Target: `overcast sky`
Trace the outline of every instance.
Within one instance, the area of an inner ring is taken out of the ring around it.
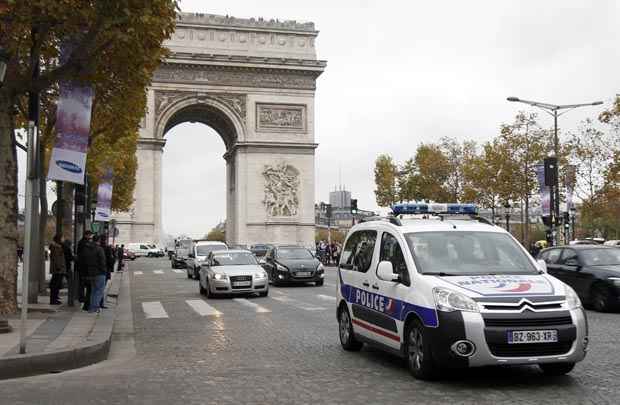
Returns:
[[[554,1],[525,0],[479,1],[304,1],[264,0],[257,2],[234,0],[182,0],[181,10],[245,17],[259,17],[313,21],[320,32],[317,41],[318,58],[328,61],[327,70],[317,79],[315,133],[319,147],[316,154],[316,201],[328,200],[328,194],[339,182],[339,171],[342,167],[342,182],[359,201],[360,209],[378,209],[374,200],[373,165],[378,153],[390,153],[399,163],[412,156],[418,143],[434,141],[444,136],[485,141],[495,136],[501,123],[510,122],[521,106],[504,100],[509,96],[561,104],[604,100],[607,104],[620,89],[620,34],[620,2],[614,0]],[[225,217],[225,164],[222,158],[225,149],[221,138],[208,127],[198,124],[183,124],[168,132],[164,156],[163,203],[164,230],[169,233],[201,236]],[[572,131],[580,120],[598,115],[600,107],[571,111],[559,121],[562,129]],[[542,125],[553,125],[549,117],[541,115]]]

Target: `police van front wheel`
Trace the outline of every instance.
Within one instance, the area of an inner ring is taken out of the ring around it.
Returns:
[[[546,364],[539,364],[539,368],[540,367],[544,374],[551,376],[559,376],[564,375],[572,371],[576,363],[548,363]]]
[[[358,351],[362,348],[363,344],[355,339],[353,331],[351,319],[347,307],[341,307],[339,315],[339,331],[340,341],[343,348],[348,351]]]
[[[427,380],[436,378],[437,374],[437,367],[432,356],[431,346],[429,337],[421,323],[417,320],[412,320],[408,326],[406,336],[406,351],[408,367],[411,373],[415,378]]]

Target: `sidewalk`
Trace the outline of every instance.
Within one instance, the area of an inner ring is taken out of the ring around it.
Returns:
[[[26,354],[19,355],[20,323],[19,313],[8,320],[14,331],[7,334],[0,334],[0,379],[6,379],[67,370],[92,364],[107,358],[113,325],[116,314],[116,305],[123,274],[114,272],[106,290],[107,309],[102,310],[101,314],[90,314],[81,310],[81,304],[76,299],[74,308],[66,306],[66,297],[61,297],[63,305],[48,305],[49,296],[41,296],[38,304],[29,306],[27,327]]]

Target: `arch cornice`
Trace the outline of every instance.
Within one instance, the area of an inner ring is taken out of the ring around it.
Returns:
[[[190,114],[197,113],[205,117],[196,116],[190,119],[181,119],[180,122],[189,121],[202,122],[213,127],[223,138],[227,148],[231,148],[237,141],[245,139],[246,127],[245,123],[247,98],[245,94],[219,93],[205,93],[170,90],[155,90],[155,139],[164,139],[165,133],[170,129],[169,124],[174,117],[188,110],[194,110]],[[209,120],[216,117],[227,121],[235,133],[222,133],[225,129],[219,128]]]

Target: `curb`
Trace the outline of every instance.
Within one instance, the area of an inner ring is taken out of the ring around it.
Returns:
[[[55,373],[88,366],[107,359],[111,343],[111,337],[116,314],[117,306],[115,302],[113,311],[105,311],[100,313],[91,333],[86,337],[85,341],[72,348],[48,352],[0,357],[0,380],[24,377],[42,374]],[[119,276],[114,277],[110,286],[110,292],[116,284],[116,295],[123,275]]]

